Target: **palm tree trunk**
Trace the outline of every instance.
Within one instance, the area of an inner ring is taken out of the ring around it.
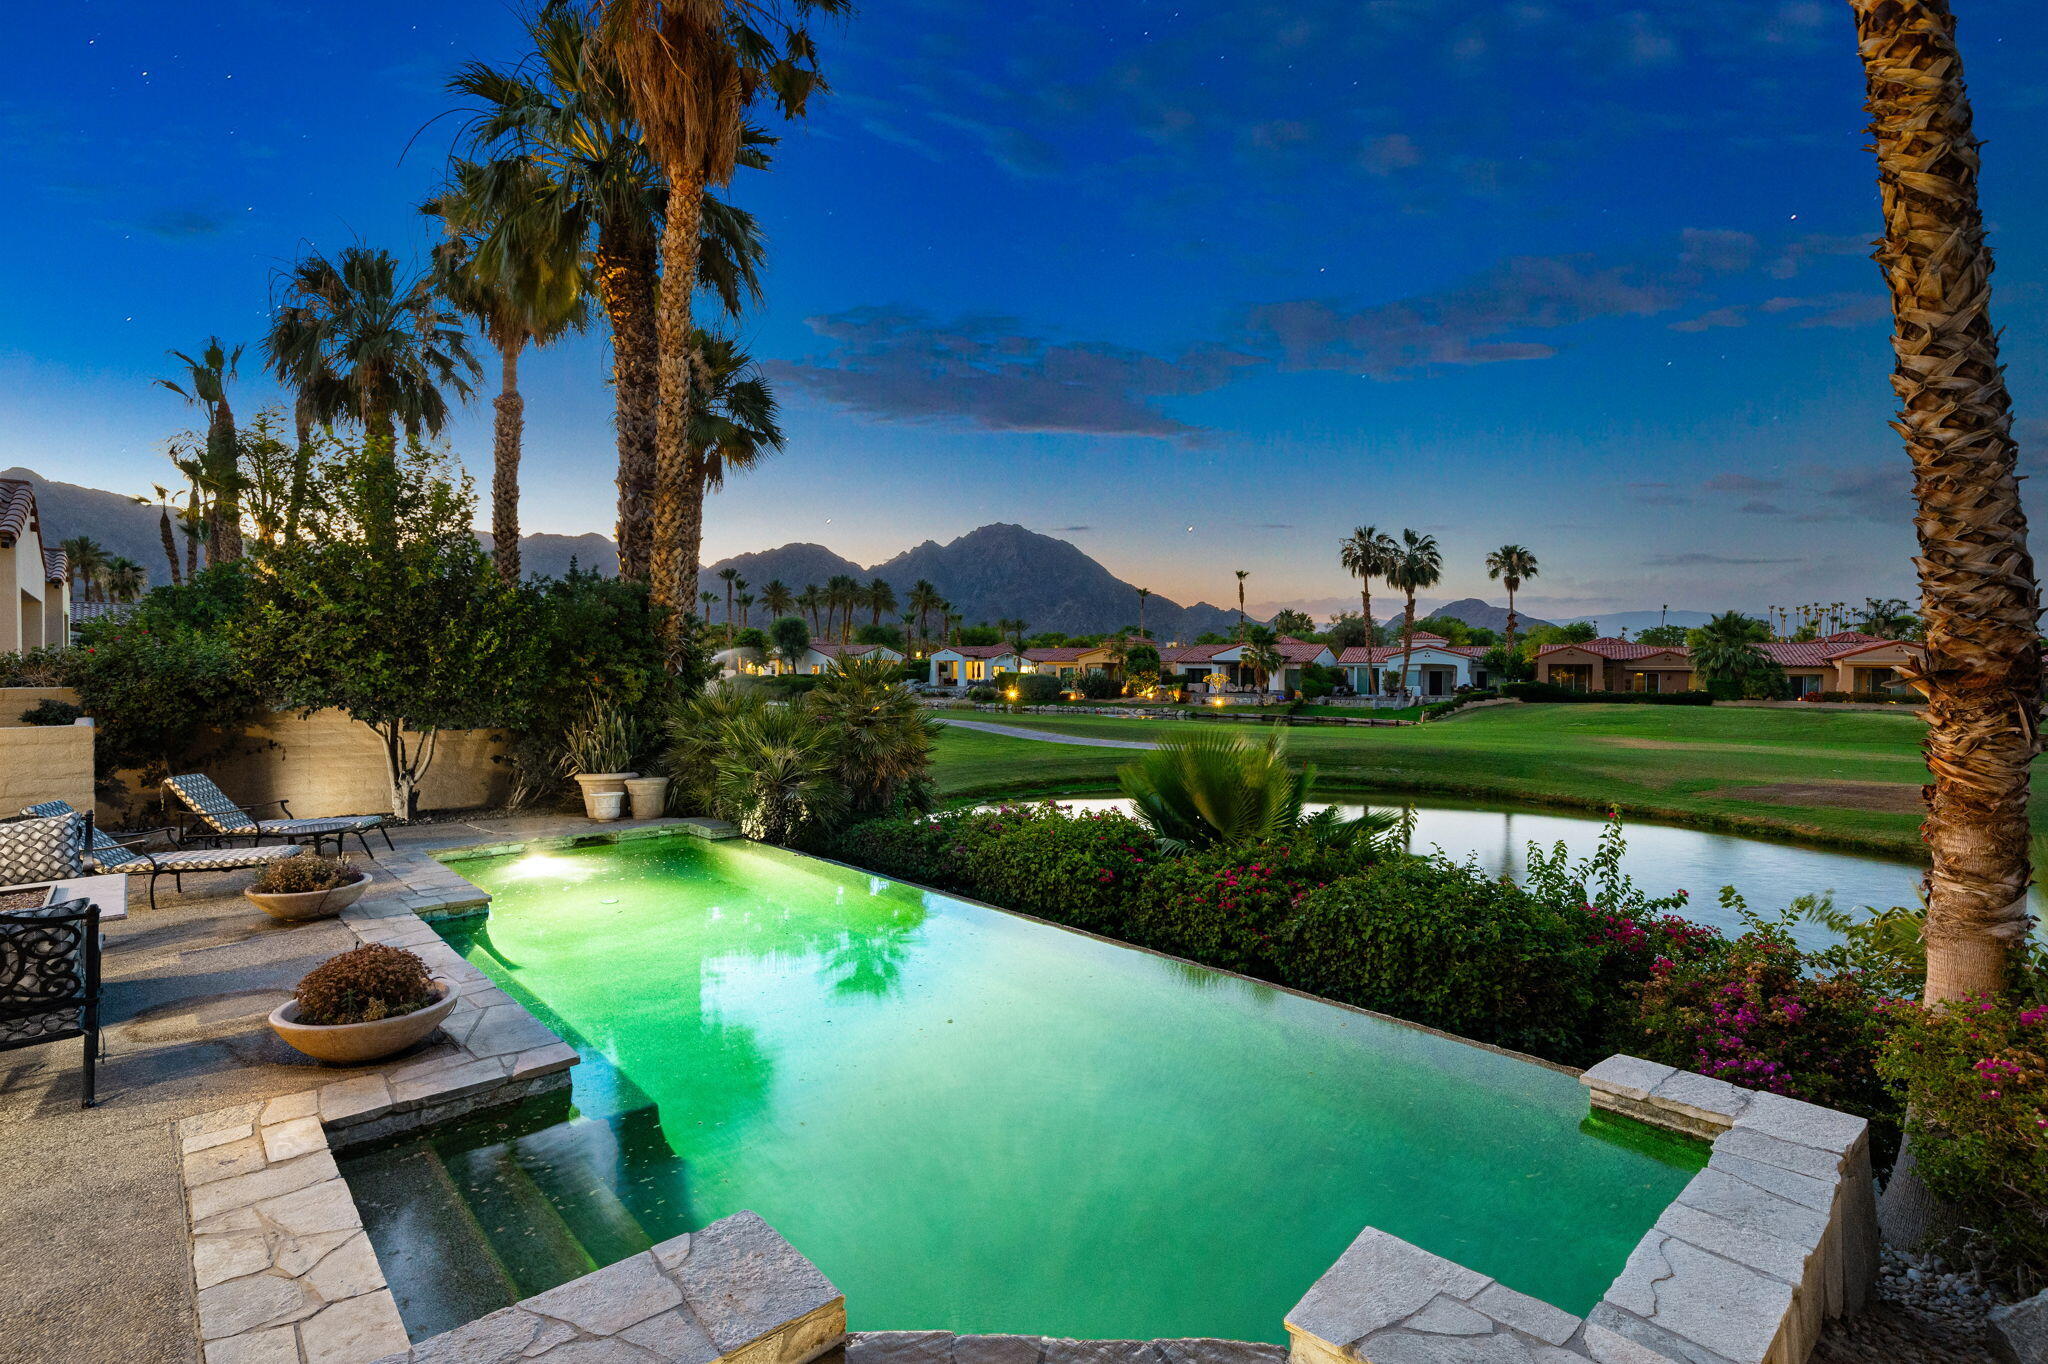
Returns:
[[[1512,650],[1516,635],[1518,622],[1515,607],[1515,587],[1511,584],[1507,586],[1508,608],[1506,624],[1506,640],[1508,647]]]
[[[1987,304],[1992,263],[1977,198],[1978,152],[1947,0],[1853,0],[1878,161],[1885,232],[1875,255],[1893,295],[1899,430],[1914,467],[1925,646],[1908,679],[1928,697],[1926,755],[1932,777],[1923,836],[1929,847],[1926,1000],[1930,1002],[2001,990],[2013,948],[2028,933],[2028,768],[2037,751],[2042,669],[2037,640],[2039,593],[2019,498],[2009,402]]]
[[[171,583],[175,586],[182,583],[174,533],[167,504],[160,506],[160,519],[159,526],[161,543],[167,558]]]
[[[215,513],[209,550],[210,563],[225,563],[241,559],[243,551],[237,435],[233,413],[224,396],[215,406],[208,434],[208,457],[217,486],[215,496]]]
[[[1365,644],[1369,648],[1376,644],[1375,627],[1371,610],[1370,576],[1361,576],[1361,599],[1362,613],[1367,630]]]
[[[296,447],[287,502],[283,541],[287,545],[296,544],[300,522],[307,494],[312,454],[312,436],[313,412],[309,394],[302,393],[295,404]]]
[[[666,629],[670,656],[678,655],[684,642],[683,619],[696,596],[702,533],[702,474],[688,438],[695,395],[695,356],[692,342],[691,309],[700,239],[703,185],[678,168],[671,168],[668,204],[661,246],[661,276],[656,317],[659,407],[656,415],[650,577],[653,601],[670,609]]]
[[[659,368],[656,329],[656,263],[654,243],[624,223],[601,223],[595,264],[599,291],[613,331],[615,417],[618,457],[618,513],[616,531],[622,579],[645,582],[649,574]]]
[[[1401,672],[1401,684],[1405,690],[1408,685],[1408,671],[1412,663],[1413,636],[1415,621],[1415,605],[1414,588],[1409,588],[1406,592],[1403,625],[1403,658]]]
[[[519,515],[519,476],[523,431],[523,398],[518,389],[518,366],[522,338],[501,343],[501,392],[494,401],[494,461],[492,485],[492,519],[493,559],[500,577],[509,584],[517,584],[520,576]]]

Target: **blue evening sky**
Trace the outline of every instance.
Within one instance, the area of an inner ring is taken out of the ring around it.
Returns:
[[[1545,565],[1526,605],[1548,615],[1670,604],[1701,608],[1912,594],[1910,494],[1890,411],[1887,302],[1866,250],[1879,224],[1849,9],[1835,0],[1290,0],[874,1],[819,36],[833,90],[780,146],[775,169],[734,184],[772,239],[767,299],[740,328],[779,383],[790,450],[712,500],[705,558],[804,538],[865,562],[1000,519],[1067,537],[1122,575],[1183,601],[1234,596],[1231,569],[1250,568],[1252,601],[1330,609],[1356,599],[1333,559],[1338,537],[1360,522],[1434,531],[1450,560],[1440,598],[1487,591],[1478,559],[1504,540],[1529,544]],[[459,60],[519,57],[518,6],[499,0],[362,0],[347,6],[224,0],[200,7],[82,0],[8,9],[0,146],[11,203],[0,232],[0,462],[95,486],[145,493],[188,410],[149,381],[212,331],[255,347],[277,273],[303,249],[364,241],[419,255],[432,230],[416,213],[457,128],[441,83]],[[2048,438],[2048,12],[2034,0],[1959,0],[1999,270],[1993,299],[2029,455]],[[602,331],[528,359],[523,519],[535,531],[611,530],[614,456]],[[479,402],[450,431],[473,471],[487,473],[489,410]],[[237,405],[245,415],[278,395],[250,362]]]

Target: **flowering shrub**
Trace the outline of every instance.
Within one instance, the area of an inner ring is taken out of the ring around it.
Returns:
[[[1780,931],[1754,929],[1738,939],[1685,960],[1656,962],[1640,994],[1638,1051],[1649,1058],[1739,1084],[1883,1120],[1896,1113],[1874,1071],[1886,1027],[1884,1003],[1860,972],[1810,973],[1811,961]]]
[[[1130,909],[1127,937],[1156,949],[1266,979],[1281,979],[1274,955],[1274,941],[1304,895],[1360,868],[1356,853],[1304,839],[1293,843],[1217,849],[1163,860],[1146,878]]]
[[[1951,1202],[1965,1225],[1985,1236],[2010,1269],[2028,1265],[2036,1277],[2048,1262],[2048,1007],[2027,1007],[2013,1000],[1970,999],[1928,1008],[1902,1002],[1887,1010],[1893,1023],[1877,1067],[1898,1098],[1909,1106],[1908,1128],[1919,1173],[1933,1192]],[[2040,1284],[2028,1282],[2021,1287],[2029,1293]]]

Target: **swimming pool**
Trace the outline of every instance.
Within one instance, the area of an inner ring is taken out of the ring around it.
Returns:
[[[578,1046],[572,1112],[519,1112],[348,1158],[342,1164],[416,1339],[743,1208],[761,1214],[844,1290],[853,1329],[940,1329],[1103,1338],[1206,1336],[1280,1341],[1282,1316],[1368,1223],[1578,1314],[1597,1301],[1641,1236],[1704,1160],[1703,1148],[1610,1119],[1593,1120],[1573,1075],[1299,995],[762,845],[671,838],[463,861],[458,869],[494,895],[490,919],[446,927],[451,943]]]

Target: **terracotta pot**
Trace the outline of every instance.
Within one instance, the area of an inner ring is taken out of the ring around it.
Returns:
[[[658,819],[666,812],[666,794],[670,781],[667,777],[635,777],[625,783],[625,788],[630,797],[632,817],[637,820]]]
[[[311,1025],[298,1022],[297,1001],[288,1000],[269,1013],[268,1022],[282,1041],[315,1060],[338,1064],[358,1064],[385,1058],[407,1049],[431,1035],[454,1008],[458,997],[453,983],[437,976],[433,981],[440,992],[438,1001],[414,1012],[363,1023],[328,1025]]]
[[[617,819],[620,812],[616,809],[609,815],[601,814],[593,800],[594,796],[616,793],[623,799],[627,781],[638,776],[633,772],[612,773],[578,773],[573,776],[582,791],[587,817],[594,819]]]
[[[359,870],[354,881],[324,890],[301,892],[260,892],[253,889],[244,889],[244,896],[271,917],[284,922],[296,922],[330,918],[357,901],[367,889],[371,878]]]

